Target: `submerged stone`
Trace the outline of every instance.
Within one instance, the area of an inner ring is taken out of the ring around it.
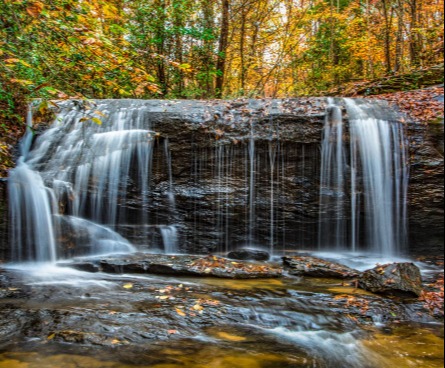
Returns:
[[[240,260],[266,261],[270,260],[270,256],[269,252],[252,249],[241,249],[239,250],[233,251],[228,254],[227,257],[231,259]]]
[[[402,297],[417,297],[421,295],[422,291],[422,279],[420,269],[412,263],[393,263],[395,264],[380,265],[373,269],[364,272],[359,279],[359,284],[360,288],[376,293],[381,294],[392,295]]]
[[[294,256],[292,257],[283,257],[283,261],[286,268],[289,272],[289,274],[296,276],[302,276],[322,278],[329,278],[350,279],[359,276],[359,271],[353,269],[343,265],[318,258],[309,256]]]

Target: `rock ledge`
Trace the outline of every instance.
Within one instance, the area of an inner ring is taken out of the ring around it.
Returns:
[[[204,257],[200,256],[176,255],[160,255],[137,253],[135,254],[99,257],[91,258],[78,258],[71,262],[61,263],[58,266],[68,267],[87,272],[101,272],[117,274],[132,274],[136,273],[141,274],[150,274],[174,276],[207,277],[214,277],[232,279],[244,279],[277,278],[282,276],[282,268],[269,264],[259,264],[252,262],[236,262],[224,258],[213,256]]]

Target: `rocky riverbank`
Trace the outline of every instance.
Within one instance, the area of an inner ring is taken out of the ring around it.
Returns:
[[[251,354],[269,354],[268,359],[280,363],[280,367],[309,366],[331,367],[329,358],[339,364],[345,364],[344,357],[329,355],[330,347],[324,344],[315,352],[302,340],[292,340],[293,331],[299,331],[297,336],[311,336],[311,345],[329,339],[335,348],[345,352],[346,344],[355,348],[351,353],[357,364],[364,367],[376,367],[375,358],[386,368],[386,360],[368,352],[372,358],[368,363],[361,354],[367,351],[362,345],[375,334],[382,333],[390,335],[401,325],[411,326],[411,334],[420,329],[422,324],[438,323],[422,302],[415,298],[407,300],[394,297],[384,297],[355,288],[354,282],[337,279],[288,276],[250,280],[209,277],[207,269],[212,267],[211,262],[219,262],[214,268],[222,268],[223,258],[202,258],[207,263],[198,278],[183,272],[161,276],[152,275],[128,268],[130,264],[136,264],[135,257],[127,257],[131,262],[116,259],[104,257],[90,262],[114,274],[81,272],[62,267],[1,269],[0,277],[0,367],[2,363],[2,351],[16,358],[34,351],[49,357],[59,353],[89,356],[120,363],[152,367],[179,366],[179,355],[197,354],[203,343],[209,346],[224,346],[227,352],[214,351],[224,361],[236,350],[248,349]],[[183,270],[184,265],[199,264],[199,258],[150,256],[143,262],[153,264],[169,264],[170,269]],[[241,262],[242,268],[249,269],[249,265],[275,270],[279,264]],[[317,265],[312,259],[307,259],[305,263]],[[243,366],[235,362],[234,367]],[[339,267],[334,264],[329,268]]]

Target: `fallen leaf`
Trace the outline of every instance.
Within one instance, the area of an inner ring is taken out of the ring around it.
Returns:
[[[202,311],[204,310],[204,306],[203,308],[200,304],[196,304],[193,308],[193,310],[198,311]]]
[[[186,317],[187,316],[185,312],[182,310],[178,308],[176,308],[176,310],[177,314],[183,317]]]
[[[233,335],[225,332],[220,332],[216,335],[221,338],[228,341],[235,342],[242,342],[247,340],[245,337]]]

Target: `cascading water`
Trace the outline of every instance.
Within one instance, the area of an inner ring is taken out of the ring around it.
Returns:
[[[88,122],[91,112],[74,108],[64,110],[51,128],[37,141],[33,150],[28,152],[32,138],[25,137],[23,145],[27,147],[23,152],[17,168],[11,172],[9,180],[9,193],[12,224],[13,260],[54,261],[64,255],[80,255],[135,251],[134,247],[123,237],[115,232],[118,224],[124,222],[130,215],[122,204],[127,202],[127,193],[137,190],[142,207],[136,216],[143,225],[148,223],[150,179],[154,140],[154,134],[150,129],[150,123],[144,120],[144,110],[127,108],[110,111],[107,102],[98,106],[94,114],[104,117],[105,122],[102,126]],[[134,166],[139,170],[134,173]]]
[[[322,148],[319,248],[351,249],[355,251],[359,249],[368,249],[378,254],[391,256],[397,254],[406,245],[408,170],[406,158],[406,144],[402,123],[388,120],[384,110],[377,105],[348,99],[344,100],[349,118],[349,146],[344,143],[345,130],[342,108],[331,99],[329,103]]]
[[[32,143],[33,134],[31,129],[32,125],[32,112],[30,108],[28,113],[27,122],[28,129],[20,147],[21,156],[16,169],[11,172],[9,179],[9,196],[11,223],[12,232],[11,241],[14,246],[12,254],[15,261],[24,261],[31,260],[40,262],[43,261],[56,261],[56,242],[54,234],[54,227],[52,213],[55,206],[54,198],[49,189],[45,187],[42,177],[37,172],[33,171],[26,161],[30,151]],[[22,233],[22,229],[26,229],[26,233]]]
[[[344,131],[342,111],[340,107],[334,104],[334,100],[330,99],[327,111],[324,138],[322,145],[321,179],[320,204],[321,209],[320,214],[320,223],[321,229],[319,233],[319,244],[326,244],[325,238],[335,234],[332,244],[328,246],[340,250],[345,244],[345,225],[343,209],[345,194],[345,152],[343,149],[343,129]],[[335,215],[331,218],[324,216],[324,210],[333,211]]]
[[[174,226],[165,226],[160,229],[163,240],[164,246],[164,250],[166,254],[174,254],[178,252],[178,232],[176,227]]]
[[[85,110],[72,102],[64,103],[54,125],[35,141],[31,150],[32,135],[28,133],[22,144],[22,157],[9,179],[10,210],[14,259],[45,261],[86,254],[164,249],[166,253],[178,253],[180,249],[192,252],[225,252],[243,246],[258,246],[277,254],[289,249],[310,249],[318,240],[321,249],[356,250],[368,249],[383,254],[394,254],[405,244],[407,188],[408,178],[402,125],[385,117],[386,112],[379,105],[349,100],[329,100],[320,161],[319,142],[322,130],[318,120],[313,123],[306,109],[293,111],[311,122],[280,121],[274,119],[288,113],[283,102],[246,102],[213,116],[205,104],[180,102],[169,103],[144,101],[99,101],[96,106]],[[224,140],[225,132],[215,128],[215,124],[229,131],[240,131]],[[350,124],[344,123],[342,105],[346,105]],[[102,117],[102,126],[88,120],[95,116]],[[308,143],[307,129],[317,131]],[[219,138],[208,136],[209,129],[216,131]],[[321,163],[321,190],[317,191]]]

